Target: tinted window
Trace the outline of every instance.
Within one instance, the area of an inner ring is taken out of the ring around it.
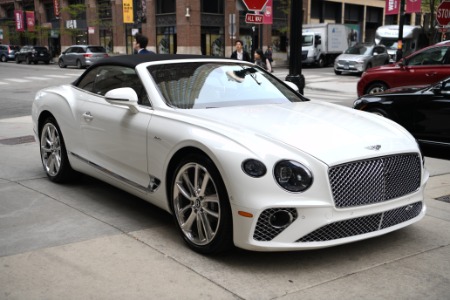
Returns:
[[[88,52],[97,53],[106,53],[106,49],[104,47],[98,46],[91,47],[93,46],[87,48]]]
[[[447,63],[444,59],[448,50],[448,47],[438,47],[434,48],[428,49],[417,54],[412,57],[407,61],[407,65],[438,65],[442,64]]]
[[[0,45],[0,50],[7,50],[6,46],[4,46]]]
[[[145,89],[135,71],[131,68],[119,66],[103,66],[94,69],[84,76],[77,86],[87,91],[103,96],[109,91],[116,88],[128,87],[133,88],[138,96],[138,103],[140,104],[149,105],[149,101]]]
[[[34,47],[35,50],[41,52],[47,52],[48,51],[47,48],[43,47]]]

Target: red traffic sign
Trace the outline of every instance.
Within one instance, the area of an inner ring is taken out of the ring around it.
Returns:
[[[253,14],[246,14],[246,20],[245,18],[246,23],[251,23],[262,24],[263,22],[263,15]]]
[[[254,11],[261,11],[264,7],[268,1],[269,0],[243,0],[244,3],[247,8],[247,10]]]
[[[437,9],[436,14],[436,21],[437,21],[439,25],[444,26],[448,25],[450,22],[450,1],[445,1],[441,3],[440,4]]]

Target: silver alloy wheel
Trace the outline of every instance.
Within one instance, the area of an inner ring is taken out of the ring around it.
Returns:
[[[221,216],[219,197],[215,182],[206,168],[200,164],[191,162],[184,165],[177,174],[175,180],[175,185],[173,188],[173,202],[174,212],[180,228],[184,235],[191,242],[199,246],[206,245],[212,242],[218,232]]]
[[[51,176],[55,176],[59,173],[61,166],[61,145],[60,136],[58,130],[53,123],[46,123],[42,129],[40,142],[41,144],[41,158],[45,169],[47,173]]]
[[[373,94],[380,93],[384,91],[385,91],[385,90],[384,86],[380,86],[382,85],[378,86],[374,86],[374,87],[370,89],[369,94]]]

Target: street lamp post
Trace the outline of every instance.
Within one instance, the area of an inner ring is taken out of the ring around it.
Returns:
[[[291,0],[290,21],[290,44],[289,67],[289,75],[286,77],[286,81],[290,81],[297,85],[301,94],[302,94],[305,86],[305,79],[302,74],[301,59],[302,46],[302,42],[301,35],[302,37],[303,4],[303,0]]]
[[[405,0],[401,0],[400,7],[400,12],[399,29],[399,33],[397,46],[396,57],[396,61],[398,62],[403,56],[403,30],[405,15]]]

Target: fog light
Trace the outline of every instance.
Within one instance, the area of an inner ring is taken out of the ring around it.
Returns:
[[[289,212],[285,210],[281,210],[272,214],[269,218],[269,224],[272,226],[276,228],[284,228],[288,226],[292,223],[294,218],[293,215]]]

